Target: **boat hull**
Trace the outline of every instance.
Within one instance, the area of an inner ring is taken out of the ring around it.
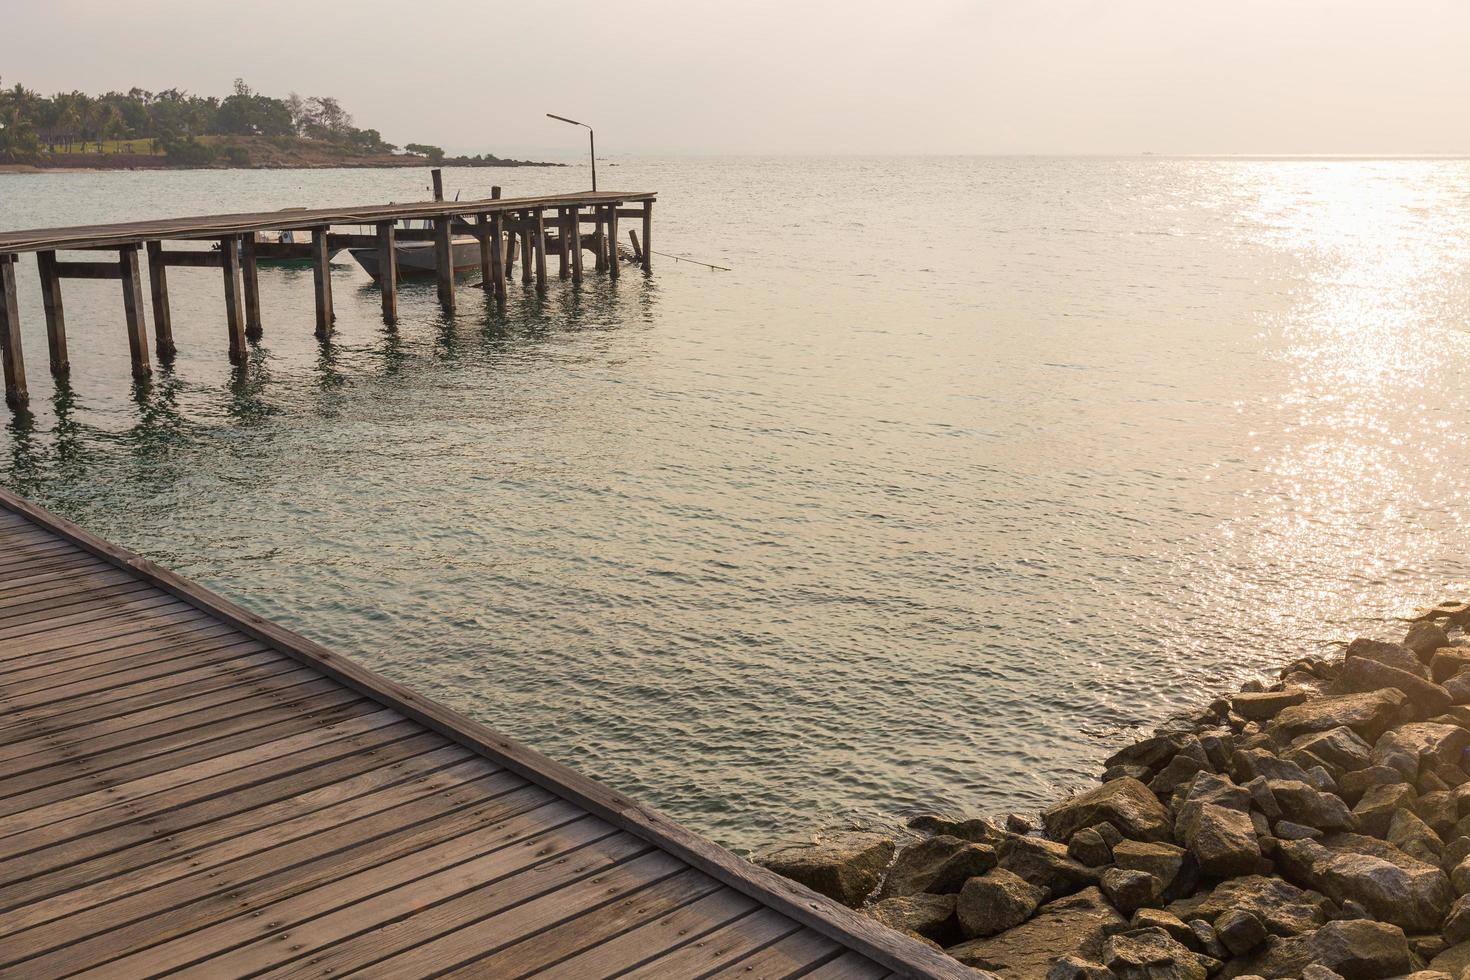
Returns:
[[[407,242],[396,245],[395,250],[399,278],[434,276],[436,272],[435,244],[431,242]],[[455,238],[451,244],[452,265],[456,274],[478,269],[480,260],[480,248],[477,240],[472,238]],[[356,248],[348,250],[352,257],[376,282],[380,277],[378,249],[374,248]]]

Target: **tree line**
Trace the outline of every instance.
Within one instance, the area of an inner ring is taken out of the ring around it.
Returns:
[[[200,137],[264,137],[284,146],[304,139],[351,154],[392,153],[399,148],[383,140],[378,130],[360,128],[336,98],[324,96],[303,97],[293,92],[283,100],[257,93],[242,79],[235,79],[233,93],[223,98],[196,95],[174,88],[155,93],[138,88],[95,96],[76,91],[44,96],[19,84],[0,88],[0,160],[18,161],[33,158],[42,153],[101,151],[107,142],[142,139],[151,140],[150,151],[163,153],[180,163],[205,163],[220,151]],[[444,151],[426,144],[409,144],[404,150],[440,161]]]

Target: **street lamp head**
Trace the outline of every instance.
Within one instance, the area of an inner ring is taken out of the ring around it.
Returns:
[[[590,129],[591,127],[584,123],[551,113],[545,113],[550,118],[565,122],[573,125],[584,126]]]

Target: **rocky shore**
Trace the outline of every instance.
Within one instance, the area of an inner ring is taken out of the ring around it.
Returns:
[[[1100,786],[1053,804],[1036,822],[1014,815],[1004,820],[927,815],[909,820],[909,836],[857,831],[823,834],[764,852],[758,862],[903,932],[935,944],[977,974],[1043,980],[1194,980],[1240,978],[1470,980],[1470,635],[1470,604],[1447,603],[1420,614],[1401,643],[1359,638],[1340,657],[1302,659],[1283,669],[1274,683],[1254,681],[1192,718],[1176,720],[1108,758]]]

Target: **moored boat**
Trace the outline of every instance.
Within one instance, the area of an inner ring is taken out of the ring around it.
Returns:
[[[395,253],[399,278],[434,275],[436,271],[435,243],[410,241],[395,243]],[[472,236],[455,236],[451,242],[451,252],[454,271],[458,273],[477,269],[480,261],[480,250],[478,241]],[[380,278],[378,249],[374,248],[351,248],[348,252],[375,281]]]

